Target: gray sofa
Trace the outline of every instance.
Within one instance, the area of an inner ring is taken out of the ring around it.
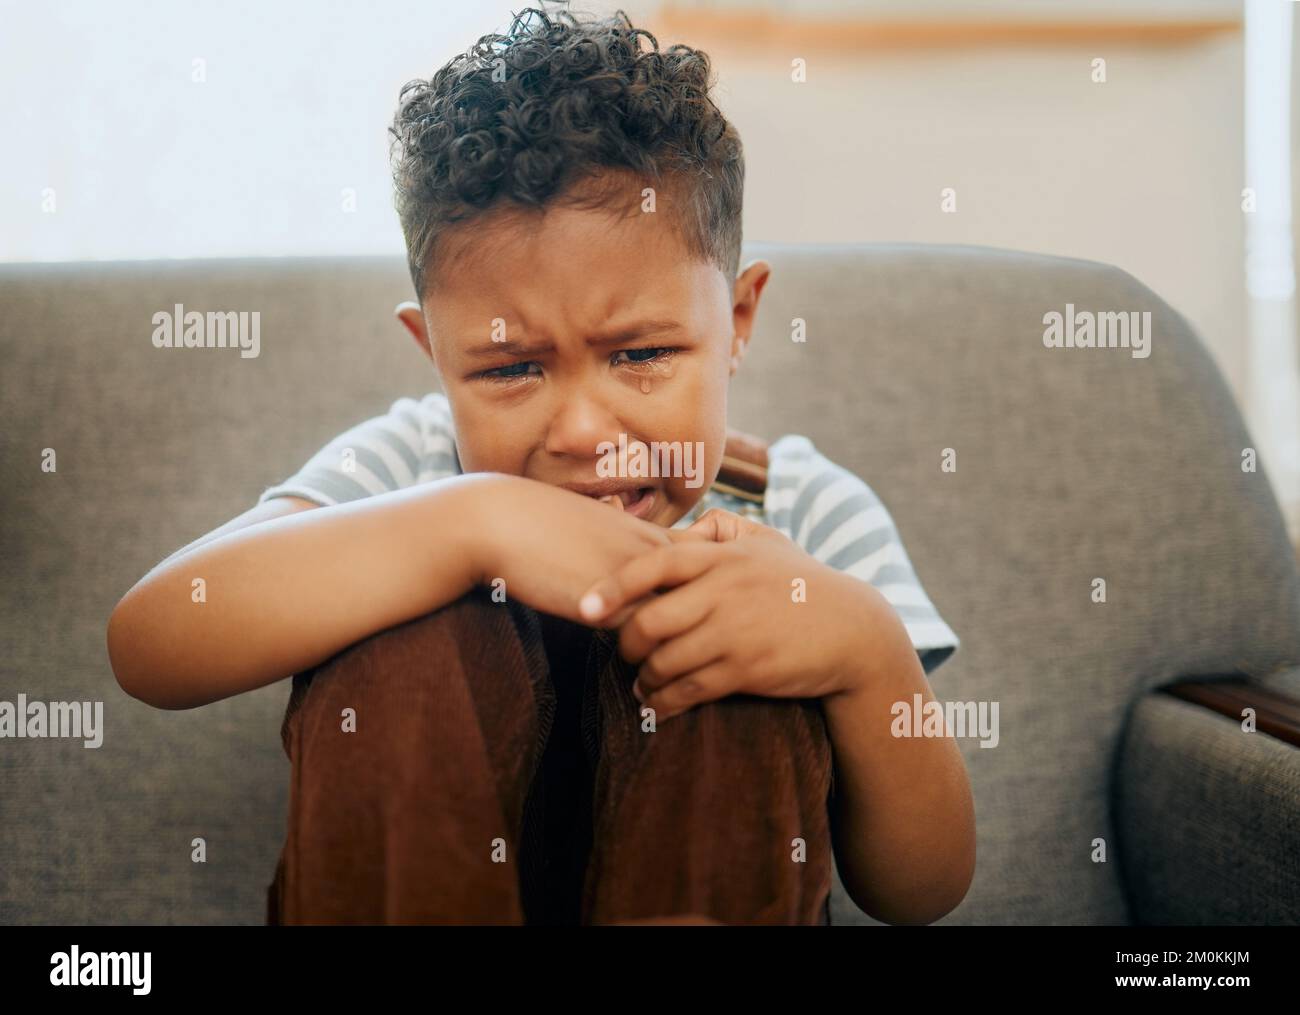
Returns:
[[[939,700],[999,702],[1000,742],[993,750],[962,740],[978,817],[978,869],[970,894],[945,924],[1295,923],[1300,917],[1300,758],[1294,735],[1300,691],[1300,577],[1264,472],[1239,467],[1250,437],[1207,353],[1184,319],[1133,278],[1106,265],[973,247],[873,246],[749,247],[774,264],[752,353],[733,383],[732,426],[771,438],[797,431],[866,479],[892,510],[921,579],[964,646],[930,678]],[[4,411],[0,592],[6,632],[0,699],[103,700],[106,731],[100,749],[60,740],[0,740],[0,923],[261,923],[284,829],[289,767],[278,736],[288,681],[193,711],[157,711],[120,692],[105,657],[105,621],[121,593],[168,553],[245,509],[338,431],[432,385],[432,371],[390,313],[411,291],[400,259],[267,260],[0,266],[0,390]],[[151,316],[179,302],[189,309],[261,311],[261,354],[153,348]],[[1068,304],[1095,310],[1151,310],[1155,337],[1147,360],[1118,349],[1046,349],[1043,316]],[[871,923],[835,885],[833,923]],[[1241,703],[1257,708],[1261,730],[1242,731]],[[807,321],[807,342],[791,342],[790,321]],[[957,471],[940,471],[943,448],[957,451]],[[42,449],[56,449],[57,471],[41,471]],[[1107,602],[1091,601],[1095,577],[1107,580]],[[206,844],[206,863],[190,859],[197,838]]]

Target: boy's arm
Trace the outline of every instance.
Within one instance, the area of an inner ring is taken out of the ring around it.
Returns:
[[[493,473],[470,473],[316,510],[302,510],[233,530],[240,518],[170,557],[139,581],[115,607],[107,629],[109,659],[119,683],[127,693],[158,708],[191,708],[257,688],[309,668],[374,633],[434,611],[497,576],[505,580],[509,598],[575,621],[580,592],[624,561],[668,540],[665,530],[580,495],[526,478]],[[193,582],[204,579],[204,602],[193,601]]]
[[[455,524],[478,478],[462,483],[459,479],[323,509],[299,510],[292,501],[279,508],[282,515],[240,527],[238,518],[166,559],[129,590],[111,614],[107,632],[108,654],[118,682],[127,693],[158,708],[191,708],[263,686],[315,664],[365,636],[434,609],[464,594],[470,588],[474,548],[465,537],[473,528]],[[203,602],[194,602],[194,580],[204,580]]]
[[[834,849],[843,884],[856,905],[875,919],[892,924],[928,924],[947,914],[961,902],[971,885],[976,855],[974,810],[968,775],[958,746],[951,736],[899,738],[888,735],[895,703],[931,702],[935,699],[908,634],[876,589],[863,585],[860,591],[864,599],[876,599],[874,608],[864,602],[862,650],[852,654],[858,672],[849,678],[851,688],[821,698],[835,759],[835,777],[830,816]]]
[[[929,923],[958,906],[973,879],[976,846],[973,801],[961,752],[951,735],[903,739],[890,736],[895,703],[935,700],[908,631],[886,597],[874,586],[816,560],[781,533],[716,509],[672,538],[673,545],[633,561],[596,585],[588,622],[619,628],[619,654],[639,667],[633,694],[663,722],[689,708],[736,693],[821,699],[836,766],[830,813],[833,850],[842,880],[852,900],[872,917],[890,923]],[[671,590],[639,608],[623,623],[613,611],[659,587]]]
[[[150,570],[150,574],[174,560],[196,548],[224,535],[265,521],[306,510],[317,508],[317,503],[293,496],[281,496],[262,502],[240,515],[175,551]]]

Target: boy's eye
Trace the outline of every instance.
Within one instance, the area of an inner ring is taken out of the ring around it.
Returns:
[[[540,365],[535,361],[524,361],[482,371],[479,376],[489,381],[498,382],[508,382],[536,375],[531,373],[528,368]],[[627,365],[634,365],[644,364],[671,357],[677,350],[669,347],[649,347],[643,348],[620,350],[614,354],[611,362],[618,366],[617,357],[624,354],[628,356]]]
[[[511,380],[522,377],[527,376],[526,367],[536,365],[536,361],[523,361],[502,367],[490,369],[482,372],[481,376],[490,380]]]
[[[629,363],[634,365],[640,363],[648,363],[662,358],[667,359],[677,350],[666,347],[648,347],[635,349],[620,350],[613,355],[616,356],[626,353],[629,357]]]

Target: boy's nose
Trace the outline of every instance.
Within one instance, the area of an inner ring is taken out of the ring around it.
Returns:
[[[583,394],[566,394],[559,397],[547,430],[546,449],[551,454],[576,458],[598,458],[598,445],[607,440],[617,444],[622,427],[618,416],[599,400]]]

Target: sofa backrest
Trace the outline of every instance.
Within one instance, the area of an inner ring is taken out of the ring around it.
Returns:
[[[948,922],[1125,922],[1122,872],[1089,859],[1093,839],[1113,837],[1108,805],[1110,767],[1126,712],[1143,692],[1181,675],[1240,672],[1264,676],[1300,659],[1300,584],[1265,473],[1241,471],[1249,436],[1205,349],[1182,317],[1126,273],[1101,264],[987,249],[919,246],[747,247],[773,264],[750,354],[732,382],[731,425],[771,439],[793,431],[869,482],[893,514],[921,580],[963,648],[929,678],[939,700],[999,702],[1000,741],[994,750],[962,742],[975,790],[980,836],[976,885]],[[0,824],[0,918],[7,922],[259,922],[283,832],[288,768],[278,737],[288,682],[189,712],[158,712],[120,693],[103,648],[106,619],[121,594],[165,555],[242,511],[341,430],[435,384],[432,369],[391,313],[411,292],[403,258],[0,265],[0,395],[4,408],[0,598],[12,635],[0,665],[6,697],[105,701],[104,747],[25,742],[0,751],[8,819]],[[236,349],[155,349],[153,314],[183,309],[260,312],[260,355],[245,359]],[[1152,351],[1044,347],[1045,313],[1150,311]],[[860,919],[837,888],[835,923]],[[208,864],[191,862],[194,838],[206,839]],[[41,471],[44,448],[56,449],[57,472]],[[1106,602],[1093,602],[1096,578],[1106,580]]]

